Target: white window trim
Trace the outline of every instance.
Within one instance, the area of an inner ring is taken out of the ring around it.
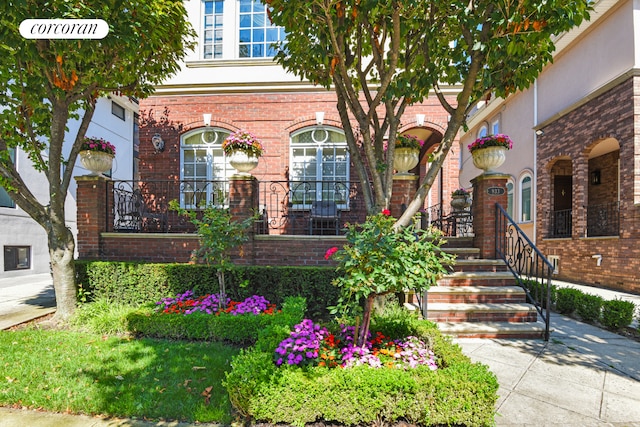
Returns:
[[[533,222],[534,204],[534,188],[533,173],[528,170],[520,174],[518,181],[518,186],[517,190],[518,200],[518,217],[516,222],[521,223],[528,223]],[[523,205],[523,182],[527,177],[531,179],[530,190],[530,210],[528,219],[523,219],[524,214]]]

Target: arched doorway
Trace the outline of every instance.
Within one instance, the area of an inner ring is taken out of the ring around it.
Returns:
[[[556,238],[566,238],[571,237],[572,233],[573,199],[573,178],[572,163],[570,159],[558,159],[551,168],[552,193],[551,206],[549,237]]]

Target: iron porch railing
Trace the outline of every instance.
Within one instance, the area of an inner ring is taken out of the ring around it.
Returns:
[[[613,202],[604,204],[592,205],[587,206],[587,237],[619,236],[620,213],[620,202]]]
[[[524,233],[500,205],[496,203],[496,222],[495,227],[496,257],[505,261],[509,269],[515,277],[518,284],[525,290],[528,302],[534,305],[545,324],[545,340],[549,341],[550,329],[551,280],[554,267]]]

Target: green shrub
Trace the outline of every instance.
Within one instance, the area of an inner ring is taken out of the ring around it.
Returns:
[[[129,332],[141,336],[172,339],[224,341],[240,345],[247,345],[255,343],[260,335],[272,325],[291,326],[301,321],[304,315],[305,307],[304,299],[299,297],[290,297],[285,300],[281,312],[270,315],[259,315],[247,314],[234,316],[229,314],[213,315],[197,312],[186,315],[160,313],[151,308],[142,308],[127,315],[127,321]]]
[[[577,313],[583,321],[588,322],[595,322],[599,320],[601,315],[601,310],[604,299],[601,297],[596,295],[586,294],[582,293],[578,300],[577,310],[576,308]]]
[[[359,425],[403,421],[423,425],[493,425],[498,385],[496,378],[485,365],[472,363],[450,339],[442,336],[433,323],[410,316],[395,326],[391,319],[377,318],[372,321],[372,329],[389,331],[408,332],[432,343],[440,368],[434,372],[425,367],[405,370],[393,369],[378,369],[362,366],[345,369],[330,369],[322,367],[276,367],[273,360],[274,351],[279,342],[272,334],[268,345],[261,338],[254,347],[233,358],[231,371],[227,373],[224,383],[233,405],[239,413],[256,421],[292,424],[298,426],[319,421],[349,425]],[[280,339],[287,337],[286,331],[280,330]]]
[[[90,301],[103,298],[137,306],[158,301],[165,297],[191,290],[197,295],[204,295],[219,292],[219,287],[216,274],[216,267],[196,264],[163,264],[120,262],[76,261],[77,282],[81,287],[84,297]],[[242,300],[252,295],[261,295],[280,306],[288,296],[297,296],[305,298],[307,302],[307,317],[326,320],[329,316],[326,307],[336,305],[340,291],[331,282],[337,275],[335,268],[321,267],[301,267],[231,266],[225,273],[227,294],[234,300]]]
[[[575,312],[578,306],[579,300],[582,294],[580,290],[573,288],[557,288],[556,309],[559,313],[569,315]]]
[[[531,279],[524,279],[521,283],[522,287],[529,291],[530,296],[537,302],[539,303],[541,307],[546,308],[546,283],[541,282],[537,280]],[[550,301],[552,306],[556,303],[557,297],[557,287],[551,283],[550,288]]]
[[[618,299],[614,300],[605,301],[602,306],[602,312],[600,321],[606,328],[614,331],[630,325],[632,322],[635,309],[635,304],[631,302]]]

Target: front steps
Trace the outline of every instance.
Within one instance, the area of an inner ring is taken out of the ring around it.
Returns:
[[[471,247],[469,239],[449,238],[447,247],[442,249],[457,255],[457,259],[452,272],[438,280],[438,286],[431,287],[427,293],[426,302],[427,319],[438,323],[439,329],[445,334],[461,338],[473,337],[482,338],[544,338],[545,324],[538,321],[537,311],[534,306],[526,302],[526,295],[523,289],[515,284],[515,279],[502,260],[478,259],[479,250]]]

